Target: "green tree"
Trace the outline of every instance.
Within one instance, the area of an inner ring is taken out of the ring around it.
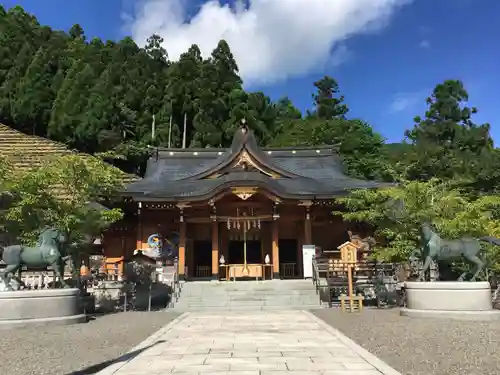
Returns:
[[[31,43],[25,42],[17,56],[16,56],[14,64],[5,76],[3,83],[0,87],[0,119],[8,123],[12,123],[12,107],[17,98],[17,90],[19,83],[24,76],[26,71],[29,66],[35,52]]]
[[[449,80],[436,86],[431,95],[427,100],[429,107],[424,118],[416,116],[414,128],[406,132],[406,136],[414,146],[413,153],[409,155],[407,174],[408,179],[419,179],[426,180],[434,177],[449,179],[455,178],[462,179],[473,179],[480,169],[483,156],[489,154],[493,147],[493,143],[489,131],[489,124],[478,125],[473,122],[472,115],[478,112],[476,108],[467,106],[468,94],[462,82],[457,80]]]
[[[347,106],[344,102],[344,96],[338,96],[340,91],[339,86],[336,80],[329,76],[326,76],[321,79],[313,83],[317,90],[317,92],[312,95],[314,104],[314,111],[308,114],[311,117],[315,117],[319,119],[328,120],[338,117],[344,118],[348,111],[349,110]]]
[[[80,52],[84,53],[81,56],[75,55],[72,59],[71,67],[69,69],[53,103],[50,120],[48,126],[48,136],[52,139],[63,142],[82,151],[89,152],[93,151],[80,139],[85,139],[85,131],[81,134],[78,130],[80,124],[89,99],[91,89],[96,82],[109,58],[109,51],[113,48],[113,44],[106,46],[98,39],[94,39]],[[75,54],[79,51],[79,44],[72,44]],[[91,147],[96,144],[92,141]]]
[[[35,17],[27,13],[19,5],[11,8],[6,12],[4,8],[0,8],[0,85],[2,85],[6,77],[11,69],[16,67],[16,61],[17,57],[26,43],[30,43],[32,49],[36,50],[35,46],[38,41],[39,35],[38,33],[39,25]]]
[[[296,108],[288,97],[282,97],[275,103],[276,115],[277,119],[282,121],[285,120],[297,120],[302,118],[302,115],[299,109]]]
[[[463,193],[448,182],[444,183],[434,179],[424,182],[415,181],[403,182],[397,186],[375,190],[359,190],[353,191],[347,196],[337,200],[346,210],[333,212],[342,216],[345,220],[357,222],[365,222],[373,226],[377,240],[375,251],[376,258],[386,261],[397,261],[406,260],[413,251],[421,248],[419,232],[420,225],[425,222],[433,223],[442,237],[447,238],[458,238],[464,236],[478,237],[487,235],[500,236],[500,218],[498,214],[500,207],[500,197],[486,195],[475,198]],[[488,251],[495,252],[493,258],[500,260],[497,256],[498,249],[488,248]]]
[[[56,227],[71,234],[72,239],[76,240],[87,234],[95,235],[99,233],[109,225],[122,217],[122,212],[118,209],[105,210],[95,208],[95,204],[113,196],[121,186],[122,173],[118,170],[93,157],[84,157],[76,155],[62,157],[41,167],[30,170],[24,173],[10,174],[7,177],[10,192],[12,199],[4,216],[5,225],[9,233],[27,243],[33,243],[42,229],[48,226]]]
[[[68,35],[69,33],[70,38],[74,40],[77,39],[85,40],[85,37],[83,28],[78,24],[74,24],[70,29]]]
[[[55,82],[57,73],[64,74],[64,68],[62,65],[62,54],[65,50],[67,43],[67,39],[63,33],[52,33],[46,44],[41,45],[31,61],[24,76],[17,85],[16,95],[15,99],[11,103],[11,115],[18,127],[26,132],[42,136],[46,136],[47,132],[46,128],[50,119],[53,102],[56,96],[59,83]]]
[[[178,62],[174,63],[168,71],[169,81],[164,99],[164,103],[172,108],[173,122],[178,125],[182,130],[186,119],[186,146],[189,146],[194,135],[193,121],[195,116],[199,109],[199,94],[204,92],[200,89],[201,83],[203,60],[198,45],[192,45],[186,53],[182,54]],[[203,147],[205,145],[201,144],[199,146]]]
[[[369,124],[360,120],[349,120],[341,118],[335,118],[331,120],[309,118],[305,120],[295,120],[288,123],[289,127],[283,127],[271,143],[272,146],[304,146],[331,145],[343,158],[349,173],[354,176],[372,179],[392,179],[391,170],[382,155],[384,140],[381,135],[373,131]]]
[[[9,206],[12,200],[11,188],[13,180],[13,173],[14,171],[10,162],[5,158],[0,155],[0,233],[6,233],[5,224],[6,224],[5,217],[6,210]]]

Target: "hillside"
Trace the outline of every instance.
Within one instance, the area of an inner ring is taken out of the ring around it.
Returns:
[[[383,139],[365,123],[349,123],[348,110],[337,83],[332,77],[325,77],[310,85],[315,91],[311,110],[303,115],[286,97],[274,102],[262,92],[245,91],[233,56],[227,43],[222,39],[209,58],[202,58],[199,48],[194,44],[177,62],[171,62],[159,36],[152,34],[144,48],[140,48],[130,37],[119,41],[88,40],[81,26],[75,25],[68,31],[57,31],[39,24],[37,19],[18,6],[5,11],[0,5],[0,57],[0,122],[28,134],[33,134],[64,143],[70,148],[89,154],[104,153],[114,159],[114,164],[128,172],[141,172],[148,154],[148,146],[181,147],[183,130],[185,125],[186,147],[228,147],[241,118],[245,118],[261,145],[311,145],[325,144],[340,145],[350,133],[369,141],[370,149],[363,149],[363,154],[376,154],[380,148]],[[353,170],[353,174],[374,178],[378,173]],[[336,121],[325,128],[333,127],[340,121],[337,131],[324,131],[326,121]]]
[[[61,149],[63,144],[82,153],[102,156],[125,172],[141,175],[152,146],[173,147],[229,147],[238,123],[244,118],[262,146],[302,146],[331,145],[343,158],[350,175],[370,179],[395,180],[459,179],[473,185],[478,192],[496,190],[500,184],[499,151],[493,147],[489,124],[475,124],[473,118],[479,109],[468,106],[469,96],[461,80],[448,80],[437,84],[427,98],[425,116],[414,118],[412,128],[405,132],[403,123],[400,131],[408,143],[385,144],[383,137],[366,121],[351,117],[348,102],[334,77],[325,76],[310,84],[313,91],[310,109],[302,114],[287,97],[273,101],[262,92],[245,91],[236,62],[226,41],[221,39],[209,57],[202,57],[199,47],[194,44],[175,62],[168,59],[168,47],[160,36],[153,34],[141,48],[129,36],[119,41],[88,40],[82,27],[76,24],[67,31],[54,30],[39,24],[36,18],[17,6],[6,10],[0,5],[0,122],[22,132],[60,142],[56,149]],[[39,158],[38,154],[31,156],[25,151],[31,147],[19,141],[14,150],[21,165],[33,163],[29,158]],[[40,154],[52,152],[40,143]]]

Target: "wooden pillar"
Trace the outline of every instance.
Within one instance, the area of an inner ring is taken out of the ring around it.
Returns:
[[[185,279],[185,275],[186,243],[186,224],[184,221],[183,213],[181,212],[180,218],[179,239],[179,243],[178,266],[178,273],[180,281]]]
[[[213,221],[212,224],[212,278],[214,279],[218,279],[219,269],[219,224],[217,221]]]
[[[302,222],[300,221],[296,223],[297,237],[297,276],[301,277],[303,273],[303,258],[302,260],[303,255],[302,248],[304,240],[304,234],[302,230],[303,226]]]
[[[279,221],[275,220],[272,223],[272,251],[273,273],[273,277],[275,278],[279,278],[279,272],[280,274],[279,265],[280,267],[279,259],[279,227],[278,222]]]
[[[308,245],[312,245],[312,227],[310,211],[310,207],[306,207],[306,212],[304,224],[304,244]]]
[[[136,239],[136,249],[134,250],[138,250],[142,249],[142,242],[143,238],[142,227],[142,220],[141,216],[142,202],[138,202],[137,217]],[[126,254],[122,254],[123,257]]]
[[[229,231],[224,225],[220,234],[220,246],[219,250],[224,256],[226,263],[227,264],[229,260],[228,248],[229,242]]]

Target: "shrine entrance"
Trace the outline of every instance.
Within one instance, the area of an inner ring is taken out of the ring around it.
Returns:
[[[279,239],[278,243],[279,245],[279,255],[280,277],[289,279],[298,277],[301,274],[298,268],[299,261],[298,256],[298,250],[297,252],[298,243],[296,239]]]
[[[264,259],[261,240],[261,219],[255,215],[253,209],[248,211],[241,212],[238,208],[237,215],[232,217],[227,218],[227,229],[229,233],[229,239],[227,252],[228,258],[226,261],[227,271],[227,278],[231,278],[234,280],[237,278],[262,278],[263,274],[263,268]]]
[[[228,257],[227,262],[230,264],[245,264],[245,245],[244,241],[239,241],[235,240],[229,242],[228,251]],[[261,244],[260,240],[246,240],[246,262],[249,263],[260,264],[264,262],[264,260],[262,257]]]
[[[212,261],[212,245],[211,241],[195,240],[193,243],[193,258],[194,274],[190,276],[200,279],[205,278],[210,278],[212,273],[212,269],[211,265]]]

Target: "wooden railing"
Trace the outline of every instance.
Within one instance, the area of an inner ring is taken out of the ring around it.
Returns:
[[[200,277],[204,278],[212,276],[211,275],[211,266],[196,266],[196,277]]]
[[[396,281],[393,277],[395,266],[392,264],[378,264],[372,261],[362,260],[354,265],[354,287],[356,294],[362,293],[368,301],[379,302],[380,298],[386,298],[388,292],[392,293],[395,289]],[[346,270],[338,260],[325,258],[313,259],[313,282],[322,302],[327,302],[330,307],[338,302],[338,297],[342,294],[346,294],[348,287]]]
[[[294,278],[296,275],[296,271],[295,273],[296,267],[296,263],[281,263],[280,266],[280,276],[284,278]]]

